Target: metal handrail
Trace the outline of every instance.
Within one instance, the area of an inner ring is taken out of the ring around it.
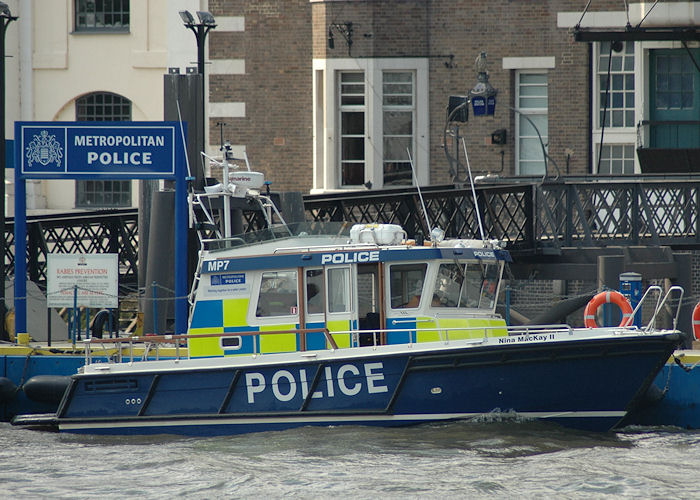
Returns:
[[[651,285],[646,290],[644,294],[630,315],[621,323],[620,327],[630,327],[636,314],[640,311],[649,294],[655,292],[658,294],[654,310],[650,319],[647,324],[642,330],[649,333],[655,324],[658,315],[674,292],[679,292],[678,303],[673,321],[673,330],[677,329],[678,320],[682,304],[682,300],[684,293],[684,289],[679,286],[671,286],[663,295],[663,289],[657,285]]]
[[[629,317],[624,320],[623,321],[620,326],[625,327],[630,326],[635,316],[641,309],[648,295],[653,292],[658,292],[657,298],[657,302],[654,309],[654,313],[651,319],[647,325],[647,329],[651,325],[653,320],[655,320],[656,314],[658,312],[661,301],[661,297],[662,291],[661,287],[656,285],[650,285],[647,289],[635,308],[633,310]]]
[[[297,329],[270,331],[247,331],[201,334],[157,335],[137,336],[105,339],[93,338],[85,340],[85,365],[92,364],[92,345],[101,346],[110,362],[122,363],[123,344],[127,344],[129,349],[129,361],[134,362],[134,345],[144,343],[144,350],[140,360],[145,361],[152,347],[156,347],[156,360],[160,355],[159,350],[160,344],[174,344],[176,351],[175,360],[181,359],[179,349],[182,341],[192,338],[214,338],[221,337],[267,335],[298,333],[302,334],[323,332],[331,351],[339,350],[334,335],[351,335],[350,348],[359,347],[359,334],[372,334],[374,343],[370,347],[378,348],[382,334],[393,333],[409,333],[409,341],[404,344],[410,347],[420,342],[414,341],[412,334],[423,332],[438,332],[441,342],[448,344],[452,341],[458,341],[463,344],[483,344],[490,338],[524,337],[546,333],[551,334],[564,334],[573,335],[575,329],[568,325],[563,324],[541,325],[522,325],[518,326],[496,325],[465,327],[441,327],[437,324],[433,327],[396,329],[347,330],[330,332],[327,328]],[[110,357],[104,347],[105,343],[117,345],[116,357]],[[459,338],[454,336],[459,333],[479,332],[484,335]],[[662,301],[657,299],[657,309],[662,307],[668,294],[681,287],[673,287]],[[437,322],[437,318],[416,319],[416,322]],[[659,286],[650,287],[650,289],[661,291]],[[255,356],[263,355],[257,352],[249,354]],[[498,331],[506,334],[494,334]],[[311,350],[308,355],[313,355]],[[645,296],[650,292],[649,288]]]
[[[130,358],[133,362],[133,350],[134,344],[145,344],[145,354],[150,349],[150,345],[166,343],[167,344],[175,344],[176,350],[176,359],[180,359],[179,352],[180,341],[186,340],[191,338],[195,339],[240,336],[291,334],[323,333],[332,349],[337,350],[338,348],[334,338],[327,328],[314,328],[312,329],[294,329],[284,330],[262,331],[255,330],[219,333],[203,334],[177,334],[155,335],[137,336],[110,338],[90,338],[83,341],[85,348],[86,365],[91,364],[92,354],[91,346],[94,344],[98,345],[103,344],[128,344],[130,352]],[[121,363],[121,347],[117,353]]]
[[[645,329],[646,332],[650,331],[656,320],[656,318],[663,307],[674,291],[679,291],[678,306],[673,321],[673,330],[677,329],[678,319],[682,302],[682,298],[684,294],[684,289],[679,286],[671,286],[663,297],[659,294],[656,307],[652,316]],[[661,293],[662,290],[660,287],[656,286]]]

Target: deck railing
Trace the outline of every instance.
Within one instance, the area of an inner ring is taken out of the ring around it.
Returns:
[[[569,325],[543,325],[508,327],[504,325],[498,325],[471,327],[441,327],[437,325],[431,327],[421,328],[332,331],[320,328],[310,329],[259,331],[255,330],[226,333],[134,336],[111,338],[90,338],[83,341],[86,366],[93,364],[93,358],[107,359],[111,363],[120,363],[161,359],[161,350],[165,347],[169,348],[165,357],[181,360],[184,353],[189,353],[185,348],[188,339],[193,339],[267,335],[283,335],[293,333],[301,335],[320,332],[324,334],[329,350],[348,348],[367,347],[376,348],[381,345],[406,345],[410,347],[426,342],[418,340],[419,334],[438,334],[437,341],[447,345],[457,341],[461,344],[482,344],[492,339],[537,336],[545,333],[549,335],[572,334],[573,330]],[[386,344],[386,335],[403,335],[408,337],[406,342]],[[351,340],[348,347],[339,347],[336,340],[348,336]],[[272,353],[258,353],[258,344],[254,343],[254,352],[238,354],[244,356],[258,356]],[[314,357],[318,351],[301,349],[305,356]]]

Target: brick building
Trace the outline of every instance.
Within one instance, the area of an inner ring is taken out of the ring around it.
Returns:
[[[635,148],[659,149],[667,159],[669,150],[699,151],[700,125],[667,123],[700,121],[700,73],[691,62],[700,60],[697,28],[700,24],[699,2],[666,2],[656,7],[610,0],[593,2],[585,12],[586,2],[579,0],[469,2],[462,0],[259,0],[255,2],[211,0],[208,7],[215,17],[242,17],[242,29],[236,32],[213,30],[209,40],[209,57],[214,67],[229,59],[244,59],[245,71],[238,74],[212,74],[209,82],[209,144],[219,142],[218,123],[224,123],[224,137],[246,152],[256,169],[263,170],[275,190],[313,192],[388,187],[413,183],[407,150],[414,162],[420,185],[449,183],[456,179],[444,152],[458,149],[445,127],[449,96],[466,94],[477,83],[476,56],[486,51],[490,83],[498,90],[495,114],[459,124],[459,135],[465,137],[472,171],[507,176],[541,177],[546,172],[535,124],[550,157],[548,174],[629,174],[643,171]],[[628,22],[635,27],[641,22],[642,31],[693,26],[689,40],[672,35],[666,40],[650,40],[638,35],[637,40],[576,42],[573,28],[623,31]],[[505,144],[492,144],[492,132],[505,129]],[[239,103],[237,116],[225,114],[234,101]],[[666,121],[665,126],[642,123]],[[463,167],[455,176],[463,178]]]

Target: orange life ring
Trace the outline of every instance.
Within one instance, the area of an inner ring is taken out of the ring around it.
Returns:
[[[692,324],[694,335],[696,340],[700,340],[700,302],[695,307],[693,311],[692,318]]]
[[[617,305],[620,309],[622,313],[622,319],[619,326],[625,325],[632,314],[633,310],[631,304],[625,296],[616,291],[606,291],[595,295],[588,303],[584,311],[584,325],[589,328],[594,328],[598,327],[595,318],[597,309],[603,304],[610,303]]]

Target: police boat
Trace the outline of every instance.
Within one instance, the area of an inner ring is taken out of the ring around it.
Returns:
[[[72,378],[55,414],[15,416],[13,424],[75,433],[221,435],[288,429],[293,427],[351,425],[396,426],[504,415],[547,420],[575,428],[610,431],[635,407],[682,339],[681,331],[630,326],[632,314],[626,314],[620,326],[572,328],[566,325],[510,326],[495,312],[504,266],[512,257],[499,241],[448,239],[437,229],[424,244],[409,240],[401,227],[390,224],[303,223],[271,226],[266,231],[233,237],[217,230],[212,238],[204,237],[191,297],[191,309],[187,334],[85,340],[86,362]],[[192,205],[205,211],[210,197],[245,197],[260,203],[269,216],[280,218],[269,198],[257,191],[263,180],[254,172],[244,172],[236,185],[216,186],[192,197]],[[127,354],[133,344],[145,344],[151,354],[162,345],[174,346],[176,354],[167,359],[141,360]],[[108,343],[124,346],[108,363],[93,360]],[[667,295],[656,302],[656,312],[667,302]],[[205,220],[217,224],[216,216],[207,213]]]

